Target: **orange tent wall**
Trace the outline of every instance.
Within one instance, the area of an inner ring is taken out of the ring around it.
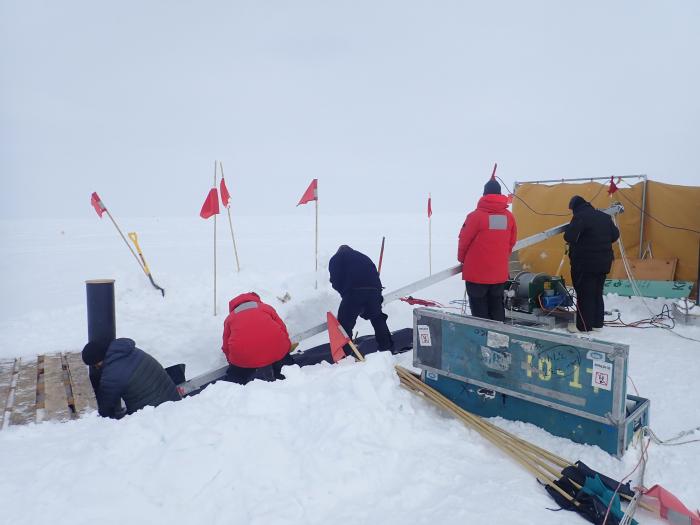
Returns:
[[[611,196],[607,195],[608,183],[602,181],[579,184],[563,183],[549,185],[534,183],[521,183],[516,187],[513,209],[518,228],[518,238],[524,238],[552,227],[569,222],[572,217],[567,205],[572,196],[580,195],[598,208],[605,208],[616,202],[622,202],[626,211],[616,218],[628,258],[638,258],[639,251],[642,199],[644,182],[639,182],[631,186],[621,183],[618,191]],[[698,244],[700,240],[700,233],[662,226],[658,221],[668,225],[700,232],[700,187],[680,186],[647,181],[643,247],[650,241],[654,257],[675,257],[679,259],[675,279],[696,282],[698,269]],[[518,257],[525,270],[555,274],[564,254],[565,244],[561,235],[519,251]],[[565,257],[561,274],[570,282],[569,257]],[[617,243],[614,248],[616,258],[620,258]]]

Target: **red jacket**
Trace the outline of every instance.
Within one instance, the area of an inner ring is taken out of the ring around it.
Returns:
[[[508,267],[508,261],[517,237],[517,229],[513,215],[507,210],[508,200],[506,196],[498,194],[490,194],[481,197],[476,210],[468,214],[464,224],[460,231],[457,257],[459,262],[463,263],[462,274],[463,280],[481,284],[496,284],[503,283],[509,278]]]
[[[224,323],[223,343],[222,349],[229,363],[244,368],[257,368],[267,366],[283,358],[290,350],[291,344],[285,324],[280,318],[272,307],[262,302],[257,294],[250,292],[236,297],[229,302],[230,313]]]

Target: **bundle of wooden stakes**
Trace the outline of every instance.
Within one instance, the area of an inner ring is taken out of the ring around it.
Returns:
[[[587,506],[576,494],[582,489],[583,480],[592,474],[604,479],[623,499],[632,500],[634,496],[628,485],[619,483],[590,469],[581,463],[573,463],[514,435],[463,409],[423,382],[415,374],[400,366],[395,366],[402,385],[415,393],[419,393],[437,406],[450,412],[470,428],[476,431],[507,454],[533,475],[539,482],[545,486],[552,497],[565,508],[575,511],[592,523],[619,523],[619,519],[613,519],[607,502],[603,507],[604,517],[595,519],[591,509],[582,507]],[[638,502],[639,506],[655,513],[651,506]],[[581,476],[582,468],[587,472]],[[566,490],[567,485],[571,490]]]

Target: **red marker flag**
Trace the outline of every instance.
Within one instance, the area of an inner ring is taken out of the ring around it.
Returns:
[[[612,196],[617,190],[618,192],[618,188],[614,180],[613,176],[611,176],[608,190],[607,191],[608,195]]]
[[[212,215],[219,214],[219,210],[218,193],[216,188],[211,188],[201,208],[200,215],[204,219],[209,219]]]
[[[94,208],[99,217],[101,218],[103,214],[106,209],[103,204],[101,200],[96,192],[93,192],[91,196],[91,204]]]
[[[220,183],[221,202],[224,206],[228,206],[228,205],[230,201],[230,195],[228,190],[226,186],[224,177],[222,176]]]
[[[651,504],[657,509],[661,517],[672,523],[681,523],[691,525],[696,525],[700,524],[700,512],[696,511],[691,511],[674,495],[659,485],[654,485],[652,488],[643,492],[643,501]]]
[[[300,200],[297,205],[299,205],[318,200],[318,180],[314,178],[302,196]]]
[[[343,348],[350,340],[350,338],[333,314],[331,312],[327,312],[327,321],[330,344],[331,354],[334,362],[337,362],[346,357],[346,354]]]
[[[429,219],[432,215],[432,213],[431,198],[430,195],[428,199],[427,212],[428,217]]]

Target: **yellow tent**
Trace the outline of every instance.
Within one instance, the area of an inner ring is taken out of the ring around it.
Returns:
[[[697,280],[700,236],[700,187],[664,184],[644,179],[632,185],[625,183],[630,179],[626,176],[616,192],[608,196],[609,180],[593,181],[582,183],[566,183],[545,184],[537,182],[516,184],[513,209],[518,229],[518,239],[570,221],[571,215],[567,205],[573,195],[580,195],[598,208],[606,208],[614,202],[622,202],[626,211],[616,218],[620,229],[622,242],[628,258],[637,258],[650,245],[654,258],[678,258],[675,280],[692,281]],[[555,274],[564,255],[565,245],[562,236],[556,236],[548,240],[520,250],[518,257],[525,270]],[[568,257],[564,257],[564,264],[561,274],[570,282],[570,271]],[[615,245],[615,257],[619,258],[619,248]]]

